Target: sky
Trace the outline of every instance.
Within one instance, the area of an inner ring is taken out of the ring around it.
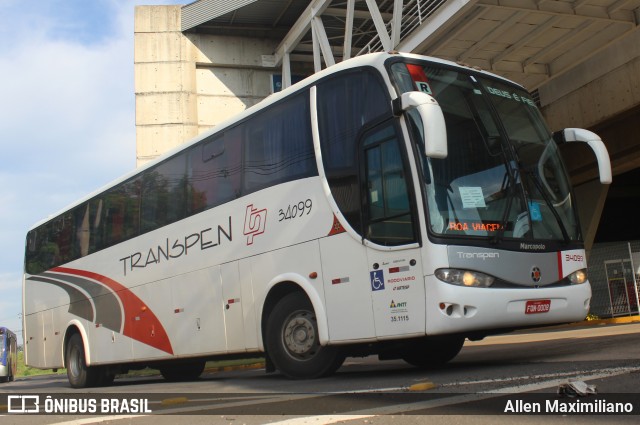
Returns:
[[[133,67],[134,9],[136,5],[188,4],[192,0],[0,0],[0,324],[17,333],[22,342],[22,279],[26,233],[36,223],[135,168],[136,161],[134,71]]]

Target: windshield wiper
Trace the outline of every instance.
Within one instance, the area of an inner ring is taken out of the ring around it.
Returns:
[[[506,206],[501,220],[499,229],[494,236],[490,241],[491,243],[495,244],[501,241],[503,237],[505,231],[508,224],[508,217],[510,213],[512,204],[513,203],[515,183],[515,176],[513,175],[513,171],[510,167],[508,161],[506,164],[507,170],[503,179],[501,191],[508,191],[507,196],[508,197]]]
[[[545,203],[551,211],[559,227],[563,237],[565,244],[569,242],[570,238],[567,231],[563,221],[553,204],[552,200],[548,196],[543,189],[538,173],[535,171],[529,171],[524,169],[531,178],[534,184],[538,191],[541,195]]]

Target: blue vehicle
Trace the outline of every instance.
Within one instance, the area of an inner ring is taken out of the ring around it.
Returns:
[[[4,327],[0,327],[0,382],[14,381],[17,369],[17,339],[15,333]]]

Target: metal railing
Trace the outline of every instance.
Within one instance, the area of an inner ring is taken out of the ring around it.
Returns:
[[[640,301],[639,297],[640,287],[640,241],[629,241],[598,244],[594,245],[589,255],[588,264],[589,281],[592,287],[592,296],[590,313],[601,318],[607,318],[636,315],[640,314]]]
[[[432,14],[446,2],[446,0],[410,0],[403,6],[402,17],[402,25],[400,33],[400,42],[418,27],[424,23]],[[378,35],[375,35],[356,55],[374,52],[379,52],[384,50],[382,43]],[[390,20],[386,25],[387,33],[391,35],[392,23]]]

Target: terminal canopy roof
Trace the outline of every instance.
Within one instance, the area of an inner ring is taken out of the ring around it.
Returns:
[[[226,35],[251,36],[274,39],[279,47],[273,53],[273,64],[282,67],[283,77],[290,73],[290,63],[301,62],[313,63],[315,71],[344,59],[372,51],[395,50],[425,54],[481,67],[521,83],[530,90],[534,90],[552,79],[569,71],[575,66],[638,28],[640,20],[640,0],[224,0],[199,0],[182,7],[182,31]]]

